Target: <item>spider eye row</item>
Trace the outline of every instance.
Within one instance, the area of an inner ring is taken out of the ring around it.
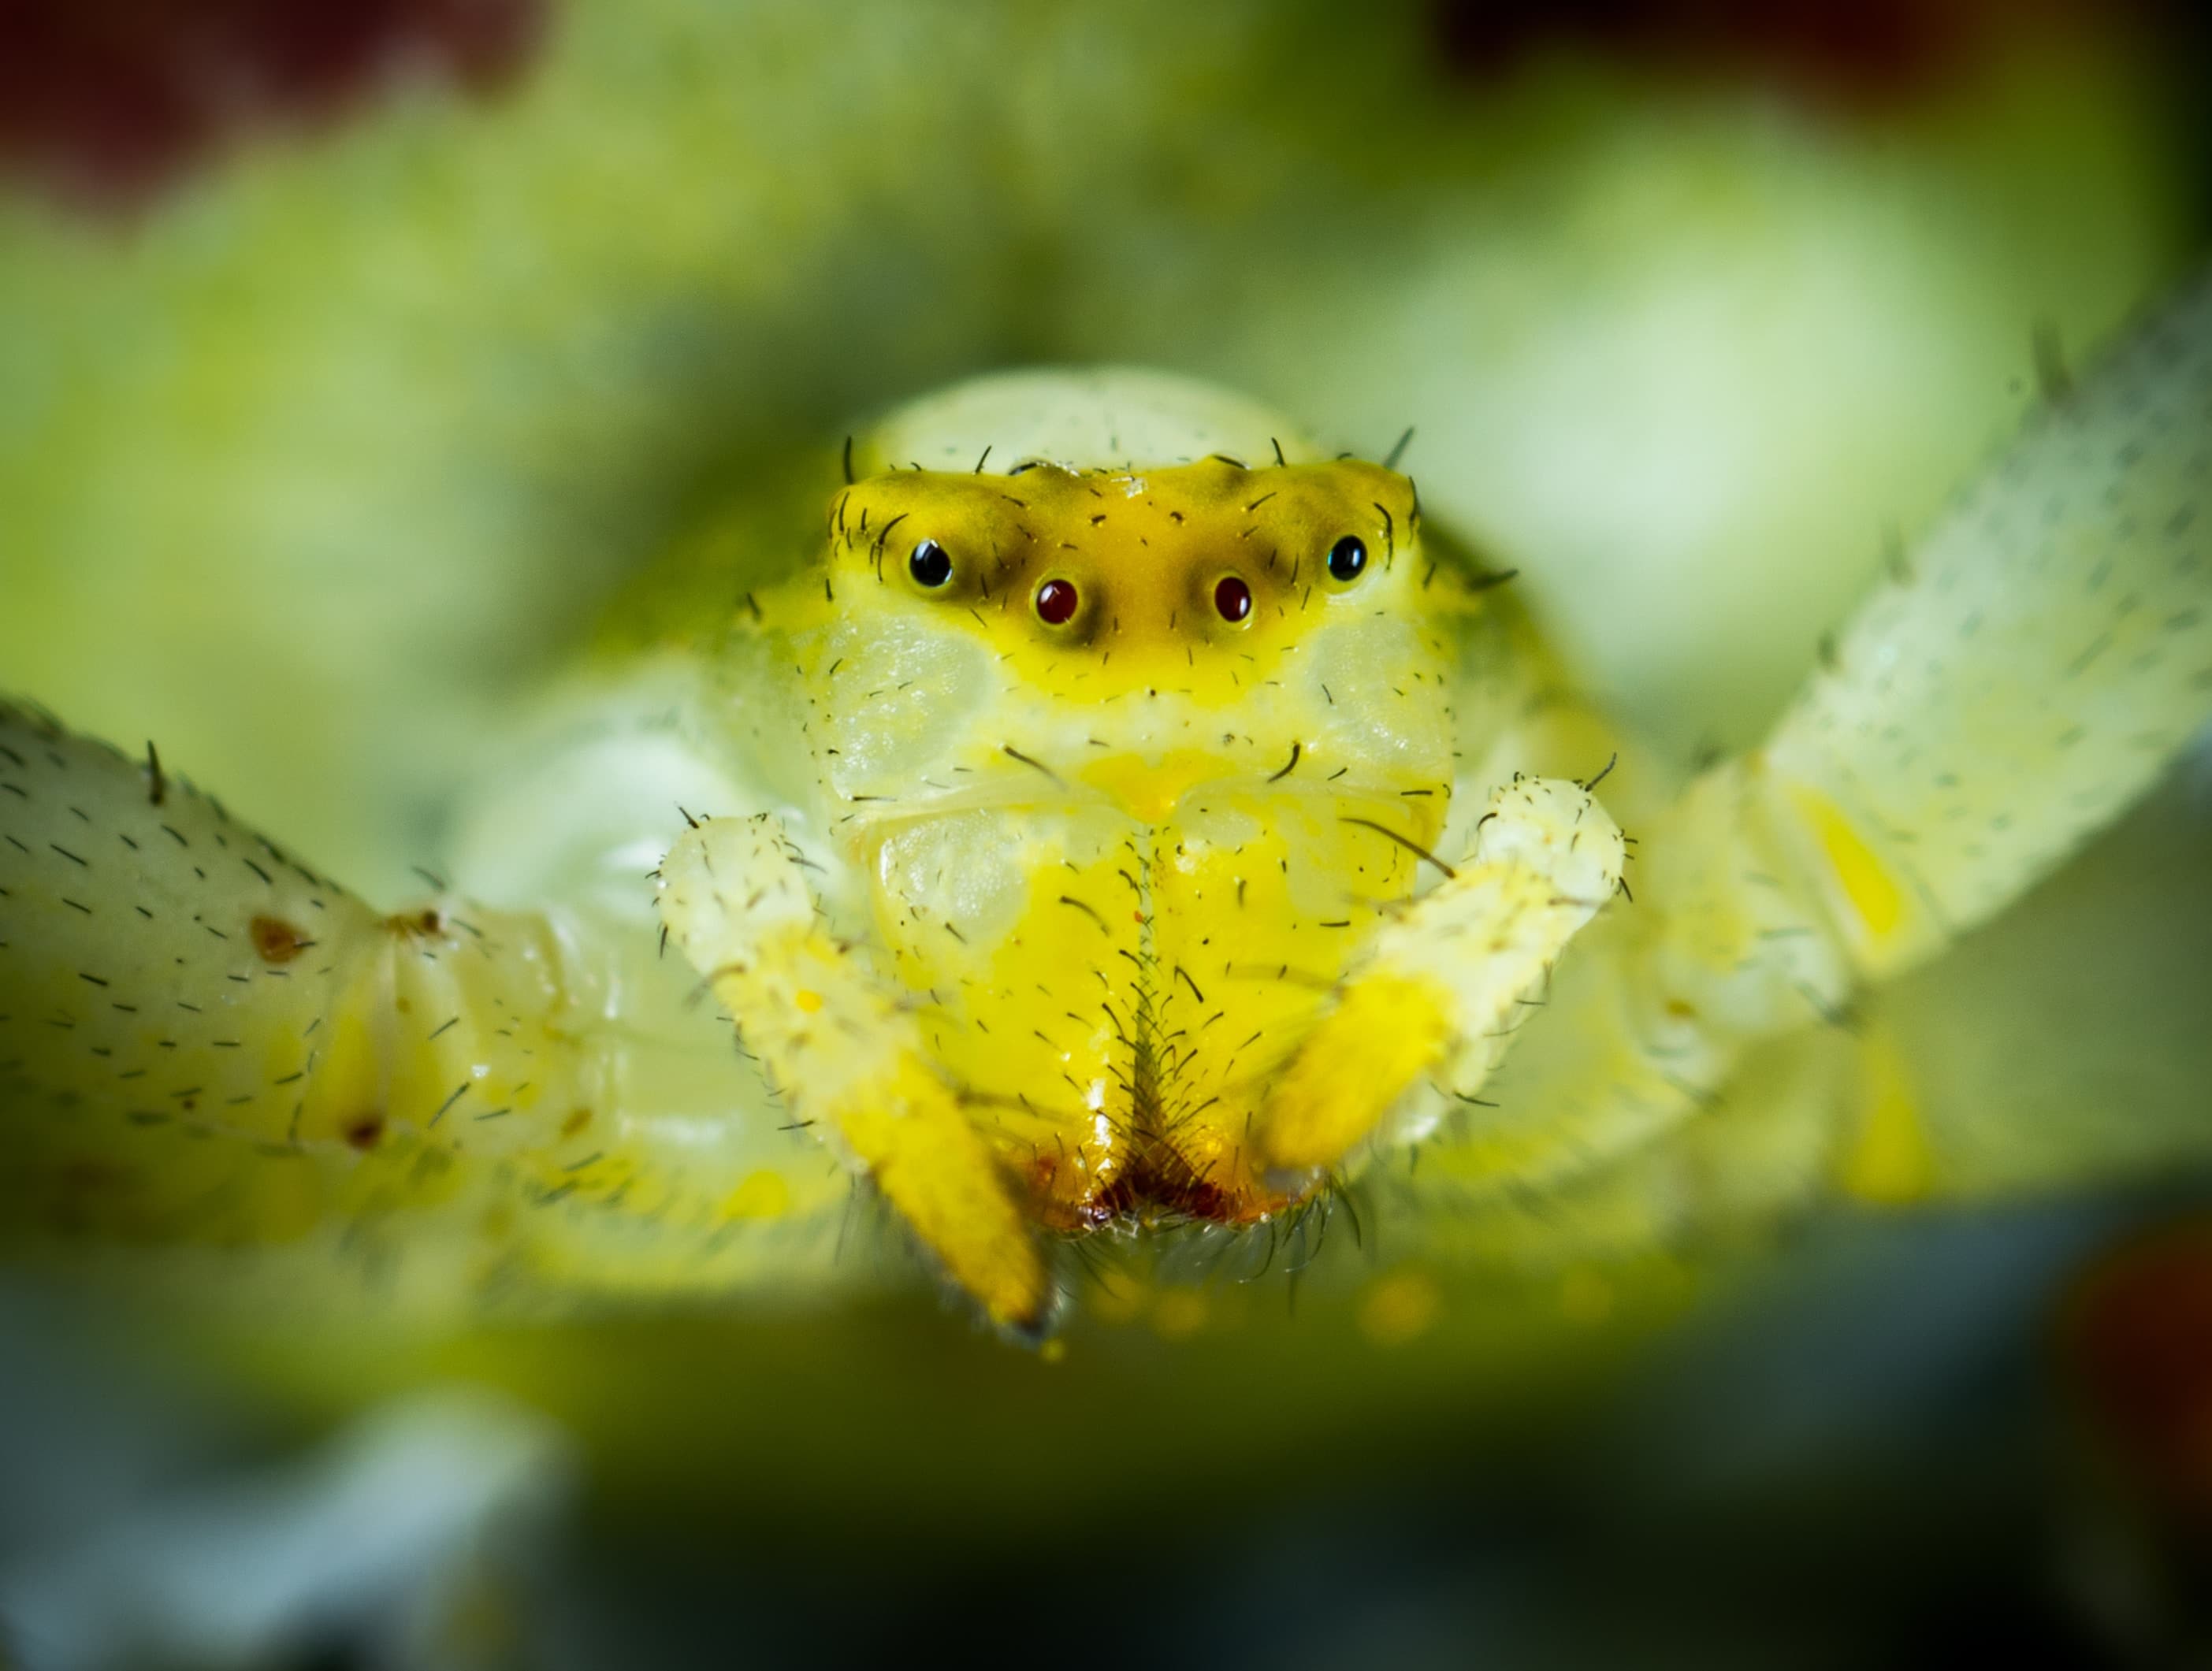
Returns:
[[[1032,597],[1032,608],[1047,625],[1061,626],[1073,619],[1081,606],[1081,594],[1073,581],[1054,576],[1041,582]],[[932,590],[942,589],[951,580],[955,565],[951,553],[937,540],[925,538],[915,545],[908,559],[908,572],[918,586]],[[1218,580],[1212,593],[1215,609],[1224,621],[1238,625],[1249,618],[1255,604],[1250,586],[1243,578],[1232,573]],[[1328,575],[1341,586],[1357,580],[1365,570],[1369,556],[1364,543],[1357,536],[1345,535],[1329,549],[1325,562]]]

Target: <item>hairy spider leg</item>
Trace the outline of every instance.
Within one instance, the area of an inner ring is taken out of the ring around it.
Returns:
[[[1493,793],[1472,859],[1382,929],[1342,983],[1334,1004],[1297,1050],[1267,1101],[1258,1136],[1267,1163],[1277,1171],[1318,1176],[1370,1134],[1423,1077],[1442,1071],[1471,1097],[1505,1054],[1516,1008],[1541,988],[1566,945],[1620,890],[1626,849],[1620,831],[1587,789],[1571,781],[1536,779],[1514,781]]]
[[[744,1130],[652,1119],[653,1097],[635,1082],[655,1053],[633,1047],[598,970],[611,961],[544,914],[483,909],[448,894],[383,914],[245,827],[149,755],[134,762],[28,709],[0,705],[0,1232],[10,1244],[157,1243],[218,1249],[231,1260],[223,1285],[283,1295],[300,1267],[428,1312],[477,1309],[501,1296],[534,1304],[591,1292],[709,1287],[728,1280],[771,1206],[801,1206],[809,1180],[767,1170]]]
[[[1423,1188],[1461,1192],[1557,1188],[1594,1176],[1717,1106],[1754,1048],[1820,1023],[1850,1020],[1858,993],[1917,966],[2016,898],[2143,793],[2212,716],[2212,289],[2200,285],[2035,416],[2015,445],[1951,507],[1861,610],[1763,746],[1705,773],[1638,834],[1635,911],[1616,914],[1562,969],[1547,1025],[1510,1065],[1508,1113],[1476,1123],[1423,1160]],[[1912,1147],[1909,1092],[1887,1069],[1872,1073],[1872,1097],[1892,1108],[1883,1142]]]
[[[933,1062],[915,1018],[851,949],[829,935],[801,869],[801,855],[773,814],[701,822],[684,834],[662,863],[659,883],[661,914],[672,939],[708,980],[795,1115],[845,1150],[995,1326],[1032,1337],[1048,1327],[1055,1296],[1046,1261],[990,1151]]]

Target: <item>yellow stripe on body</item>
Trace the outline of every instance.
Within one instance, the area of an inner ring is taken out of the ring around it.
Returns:
[[[1778,786],[1815,861],[1808,866],[1856,969],[1865,974],[1881,976],[1917,961],[1942,939],[1941,932],[1908,893],[1903,878],[1878,854],[1861,829],[1828,794],[1802,781],[1784,781]]]

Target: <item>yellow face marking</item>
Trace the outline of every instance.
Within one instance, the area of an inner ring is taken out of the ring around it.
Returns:
[[[832,588],[882,588],[977,636],[1031,689],[1090,700],[1170,679],[1215,705],[1241,702],[1308,631],[1314,612],[1347,599],[1354,608],[1412,551],[1419,517],[1410,483],[1376,465],[1352,461],[1256,470],[1213,460],[1161,470],[1075,473],[1046,465],[1005,477],[898,471],[854,485],[837,498],[830,513]],[[1361,547],[1361,566],[1346,579],[1331,571],[1330,555],[1347,538]]]
[[[1119,755],[1088,764],[1081,772],[1082,781],[1104,792],[1133,818],[1147,825],[1162,823],[1193,787],[1221,775],[1223,768],[1219,757],[1199,750],[1180,749],[1154,762],[1139,755]]]

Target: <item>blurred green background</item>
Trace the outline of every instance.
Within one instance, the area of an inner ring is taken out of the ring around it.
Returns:
[[[2204,37],[2182,6],[1305,3],[400,3],[330,7],[319,36],[276,6],[221,3],[0,14],[0,684],[169,762],[372,898],[410,892],[483,732],[659,554],[876,408],[975,370],[1101,359],[1171,366],[1265,395],[1346,447],[1379,453],[1409,423],[1425,503],[1522,573],[1531,605],[1647,746],[1682,758],[1756,737],[1882,560],[2014,427],[2045,364],[2073,362],[2203,261],[2212,218]],[[558,1414],[581,1443],[587,1495],[568,1546],[489,1653],[577,1665],[750,1652],[765,1663],[884,1654],[938,1631],[1036,1656],[1358,1663],[1375,1658],[1899,1662],[1969,1645],[2092,1663],[2193,1629],[2164,1510],[2075,1474],[2096,1421],[2067,1411],[2055,1296],[2100,1246],[2205,1197],[2179,1179],[2166,1190],[1906,1224],[1828,1226],[1726,1254],[1729,1294],[1652,1342],[1698,1285],[1668,1260],[1607,1294],[1478,1286],[1409,1334],[1384,1305],[1289,1316],[1271,1289],[1079,1329],[1060,1364],[1004,1352],[926,1303],[828,1320],[648,1319],[404,1352],[370,1339],[258,1359],[257,1382],[156,1380],[140,1340],[87,1342],[85,1308],[35,1294],[11,1303],[21,1467],[0,1546],[127,1517],[132,1503],[430,1375],[487,1378]],[[1966,1091],[2068,1103],[2092,1085],[2172,1099],[2199,1075],[2212,927],[2212,804],[2202,765],[1936,975],[1978,1018],[1951,1060]],[[113,1454],[121,1432],[150,1460],[95,1502],[53,1458]],[[2082,1538],[2124,1578],[2076,1583]],[[112,1413],[65,1389],[125,1382]]]
[[[981,368],[1097,359],[1164,364],[1247,387],[1364,449],[1419,426],[1411,462],[1437,510],[1511,556],[1587,675],[1674,747],[1753,736],[1866,580],[1887,529],[1911,530],[2005,433],[2028,396],[2032,329],[2078,352],[2181,274],[2201,240],[2203,179],[2187,71],[2147,34],[2082,15],[1967,17],[1963,39],[1834,86],[1756,55],[1580,46],[1534,23],[1503,64],[1454,55],[1452,12],[1432,4],[722,4],[638,0],[559,8],[500,90],[473,98],[417,74],[307,136],[241,132],[160,194],[91,214],[20,191],[0,210],[0,494],[9,594],[0,666],[81,726],[134,740],[148,730],[233,803],[370,890],[405,886],[404,854],[428,850],[471,721],[523,674],[560,660],[621,579],[763,474],[873,408]]]

